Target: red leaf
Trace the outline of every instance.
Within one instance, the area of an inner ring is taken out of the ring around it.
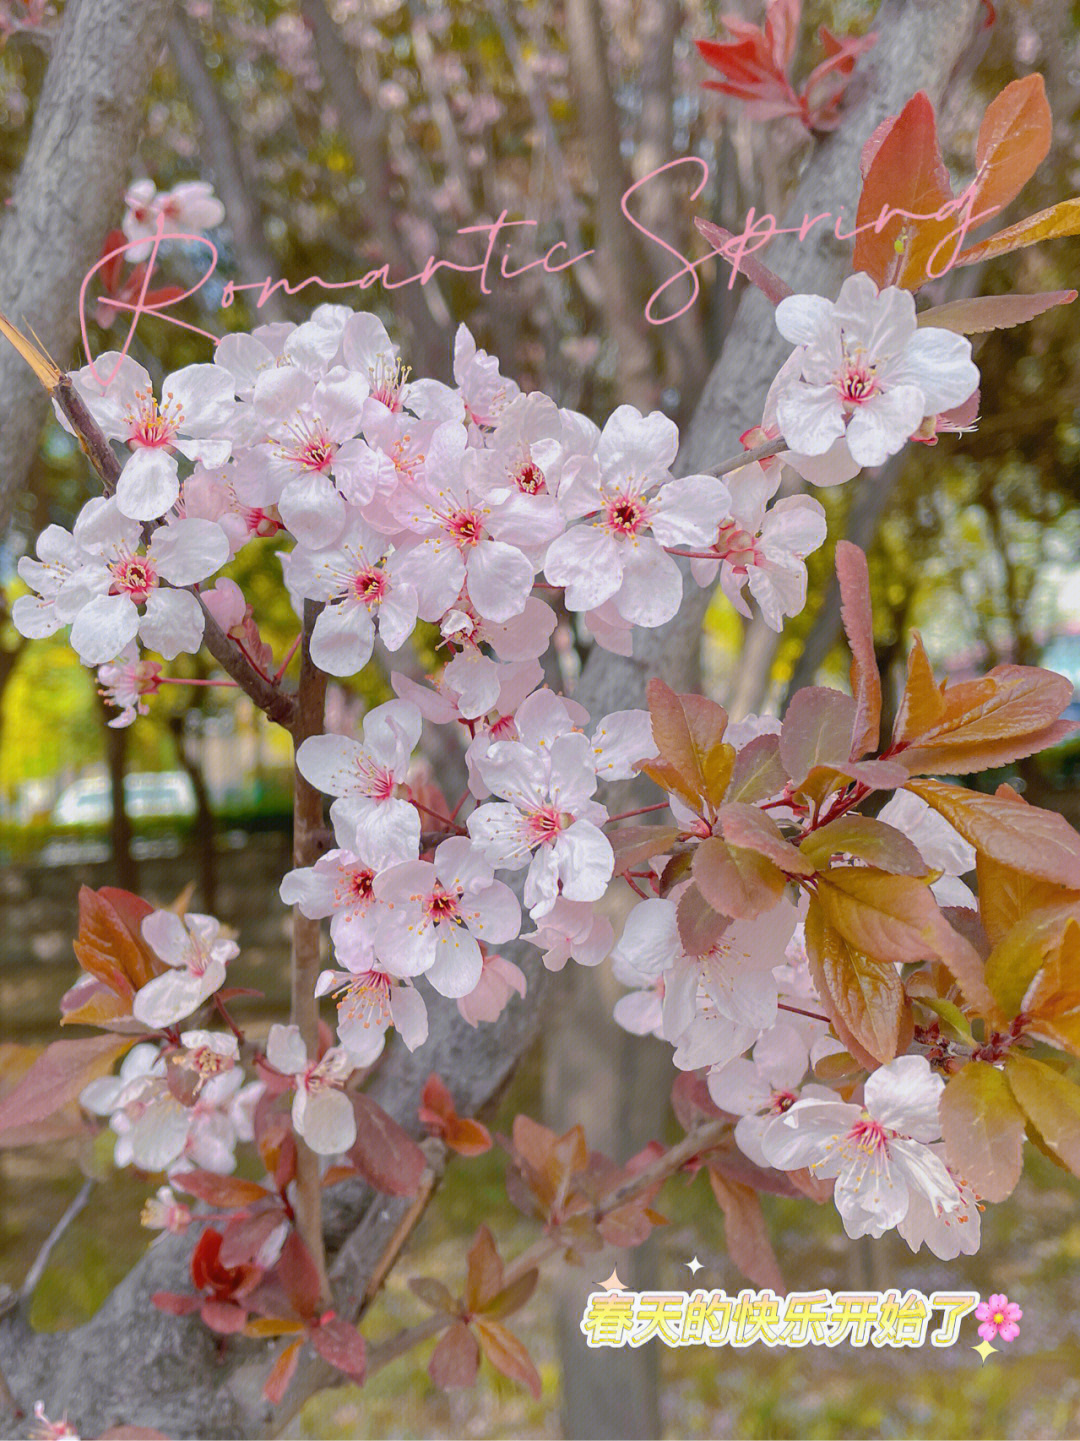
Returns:
[[[158,1309],[174,1315],[187,1315],[198,1309],[200,1305],[200,1297],[169,1292],[154,1292],[151,1298],[152,1304]]]
[[[332,1366],[358,1383],[363,1383],[366,1371],[366,1353],[364,1339],[355,1327],[336,1316],[323,1322],[311,1332],[311,1342],[318,1354]]]
[[[357,1139],[348,1154],[350,1159],[364,1178],[376,1189],[389,1194],[410,1196],[416,1193],[427,1165],[426,1159],[418,1144],[370,1097],[360,1093],[351,1096],[357,1122]]]
[[[835,562],[841,597],[842,622],[852,655],[851,686],[856,703],[852,756],[858,758],[877,749],[878,744],[882,698],[880,677],[875,653],[867,557],[860,548],[847,541],[837,542]]]
[[[294,1230],[285,1241],[276,1269],[278,1278],[286,1290],[297,1315],[308,1320],[315,1315],[321,1299],[321,1290],[318,1272],[310,1253],[298,1234]]]
[[[235,1334],[243,1330],[247,1317],[247,1312],[234,1302],[224,1301],[209,1297],[202,1304],[200,1310],[201,1319],[212,1330],[222,1335]]]
[[[258,1201],[266,1201],[270,1195],[266,1188],[254,1182],[204,1171],[176,1173],[171,1179],[177,1187],[217,1207],[242,1207]]]
[[[928,264],[941,275],[952,258],[947,246],[940,251],[936,248],[957,229],[955,203],[939,147],[933,106],[921,90],[910,100],[878,144],[866,174],[855,221],[858,229],[852,268],[866,272],[879,286],[898,285],[914,291],[928,279]],[[888,217],[879,229],[879,221],[887,211]]]

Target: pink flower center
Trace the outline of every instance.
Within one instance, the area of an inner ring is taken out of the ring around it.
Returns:
[[[384,973],[374,970],[358,974],[354,979],[345,980],[336,990],[340,998],[338,1004],[339,1014],[349,1021],[361,1019],[365,1030],[374,1022],[382,1026],[389,1024],[390,1016],[389,1000],[391,987],[390,978]]]
[[[1005,1317],[1004,1312],[998,1311],[993,1314],[993,1319],[996,1324],[1001,1325],[1005,1323]]]
[[[355,907],[366,907],[373,895],[374,872],[370,869],[357,867],[343,872],[340,883],[335,887],[335,898],[339,903]]]
[[[512,474],[511,479],[518,490],[523,493],[536,495],[547,493],[546,479],[543,472],[531,458],[522,462]]]
[[[554,844],[564,827],[564,816],[553,806],[546,806],[529,815],[527,821],[527,829],[530,847]]]
[[[381,569],[370,567],[359,572],[354,576],[352,586],[355,597],[370,608],[378,604],[384,599],[388,586],[386,575]]]
[[[150,390],[135,393],[135,407],[128,410],[125,418],[128,428],[127,442],[130,448],[171,448],[183,420],[182,406],[174,400],[171,392],[167,392],[160,406]]]
[[[482,517],[476,511],[458,511],[449,515],[446,522],[447,532],[460,548],[470,547],[478,544],[483,537],[484,529]]]
[[[391,363],[381,358],[370,371],[371,379],[371,397],[385,406],[394,414],[402,410],[402,392],[410,370],[399,361]]]
[[[273,511],[258,507],[245,507],[242,511],[243,518],[249,535],[261,537],[269,537],[277,534],[283,527],[279,517]]]
[[[647,520],[647,506],[645,500],[638,496],[623,495],[609,501],[606,510],[606,522],[608,529],[617,535],[632,537],[644,526]]]
[[[308,471],[315,473],[325,473],[330,467],[338,446],[326,435],[320,421],[316,420],[298,420],[291,426],[289,439],[281,444],[280,453],[283,458]]]
[[[843,360],[840,370],[836,374],[834,382],[845,405],[851,408],[857,407],[878,393],[880,389],[876,373],[876,366],[868,362],[861,346],[850,352],[842,338]]]
[[[776,1115],[782,1114],[788,1111],[798,1098],[794,1092],[787,1090],[782,1091],[773,1091],[770,1106],[770,1113]]]
[[[441,886],[437,886],[435,890],[424,899],[423,906],[424,912],[434,925],[445,922],[455,922],[459,920],[459,897],[444,890]]]
[[[110,594],[127,594],[133,602],[140,604],[146,601],[153,590],[157,588],[158,580],[155,568],[148,558],[129,555],[122,556],[109,567],[113,577]]]
[[[868,1116],[865,1116],[853,1125],[846,1139],[857,1148],[871,1154],[888,1152],[888,1137],[897,1133],[887,1131],[880,1123]]]

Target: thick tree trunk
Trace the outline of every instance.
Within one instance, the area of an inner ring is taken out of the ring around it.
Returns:
[[[149,83],[160,51],[172,0],[69,0],[34,118],[28,148],[0,234],[0,310],[21,328],[32,327],[46,349],[62,365],[67,363],[79,331],[78,296],[85,274],[97,260],[108,230],[118,224]],[[0,346],[0,534],[7,528],[15,497],[25,482],[48,401],[37,378],[9,345]]]
[[[35,1335],[22,1308],[0,1318],[0,1365],[25,1408],[41,1397],[49,1414],[68,1413],[86,1435],[119,1423],[152,1426],[172,1436],[260,1436],[286,1424],[287,1416],[273,1417],[258,1393],[269,1364],[269,1347],[253,1341],[227,1341],[222,1349],[197,1321],[163,1315],[152,1308],[149,1297],[157,1289],[186,1289],[190,1241],[165,1236],[155,1244],[90,1322],[67,1333]],[[880,42],[860,64],[845,124],[811,154],[793,199],[791,214],[851,208],[858,192],[860,148],[880,120],[895,111],[919,88],[938,102],[954,65],[967,45],[980,0],[884,0],[875,22]],[[448,1081],[461,1114],[470,1114],[496,1097],[535,1034],[544,992],[535,961],[515,953],[528,969],[530,989],[525,1002],[514,1001],[495,1025],[470,1028],[452,1003],[433,1001],[429,1042],[413,1055],[396,1046],[370,1088],[379,1103],[415,1134],[420,1091],[432,1070]],[[680,467],[691,472],[736,450],[738,434],[759,420],[763,396],[788,349],[774,328],[770,306],[757,292],[747,291],[686,440]],[[576,695],[594,715],[642,704],[648,676],[660,673],[677,685],[696,661],[706,596],[690,592],[679,618],[663,630],[638,635],[632,660],[597,651],[589,660]],[[347,1183],[329,1192],[335,1207],[326,1224],[336,1257],[331,1269],[340,1312],[354,1317],[366,1303],[366,1285],[409,1204]],[[819,227],[805,244],[768,258],[796,289],[834,292],[850,266],[850,248],[822,239]],[[297,1379],[287,1401],[290,1409],[325,1380],[316,1367]]]

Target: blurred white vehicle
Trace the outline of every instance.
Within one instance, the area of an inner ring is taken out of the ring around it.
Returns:
[[[194,791],[190,778],[184,771],[133,773],[126,776],[124,783],[126,810],[131,819],[159,817],[189,817],[195,815],[196,805]],[[111,815],[111,799],[108,777],[94,776],[77,781],[63,791],[52,810],[52,824],[59,825],[99,824],[108,822]]]

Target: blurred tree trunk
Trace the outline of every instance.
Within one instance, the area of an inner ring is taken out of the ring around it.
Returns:
[[[108,724],[111,711],[99,696],[99,712],[102,719],[111,804],[110,833],[112,883],[121,888],[133,891],[138,891],[138,866],[132,851],[132,827],[127,808],[125,788],[130,730],[125,727],[114,728]]]
[[[603,329],[616,345],[617,397],[648,412],[659,400],[655,350],[643,312],[645,293],[641,283],[649,271],[638,236],[622,214],[621,201],[630,181],[620,146],[620,118],[612,88],[602,16],[598,0],[566,0],[567,40],[580,127],[595,186],[596,264],[603,297]]]
[[[187,734],[184,713],[174,713],[169,716],[168,723],[179,763],[191,780],[196,802],[194,837],[199,863],[199,879],[202,909],[210,915],[216,912],[217,888],[216,824],[204,770],[194,744],[194,738]]]
[[[252,183],[253,162],[241,140],[221,90],[209,72],[199,37],[180,7],[169,25],[168,42],[173,62],[199,122],[205,154],[217,194],[225,208],[241,282],[253,282],[278,277],[279,267],[267,240],[261,207]],[[281,291],[275,291],[255,312],[257,324],[288,319]],[[247,292],[253,311],[258,297],[258,291]]]
[[[173,0],[68,0],[35,112],[28,147],[0,233],[0,309],[16,326],[31,327],[59,364],[66,365],[79,330],[78,297],[83,278],[97,259],[108,231],[118,224],[148,88]],[[0,349],[0,534],[7,528],[16,494],[24,486],[47,407],[45,391],[22,359],[6,342]]]

